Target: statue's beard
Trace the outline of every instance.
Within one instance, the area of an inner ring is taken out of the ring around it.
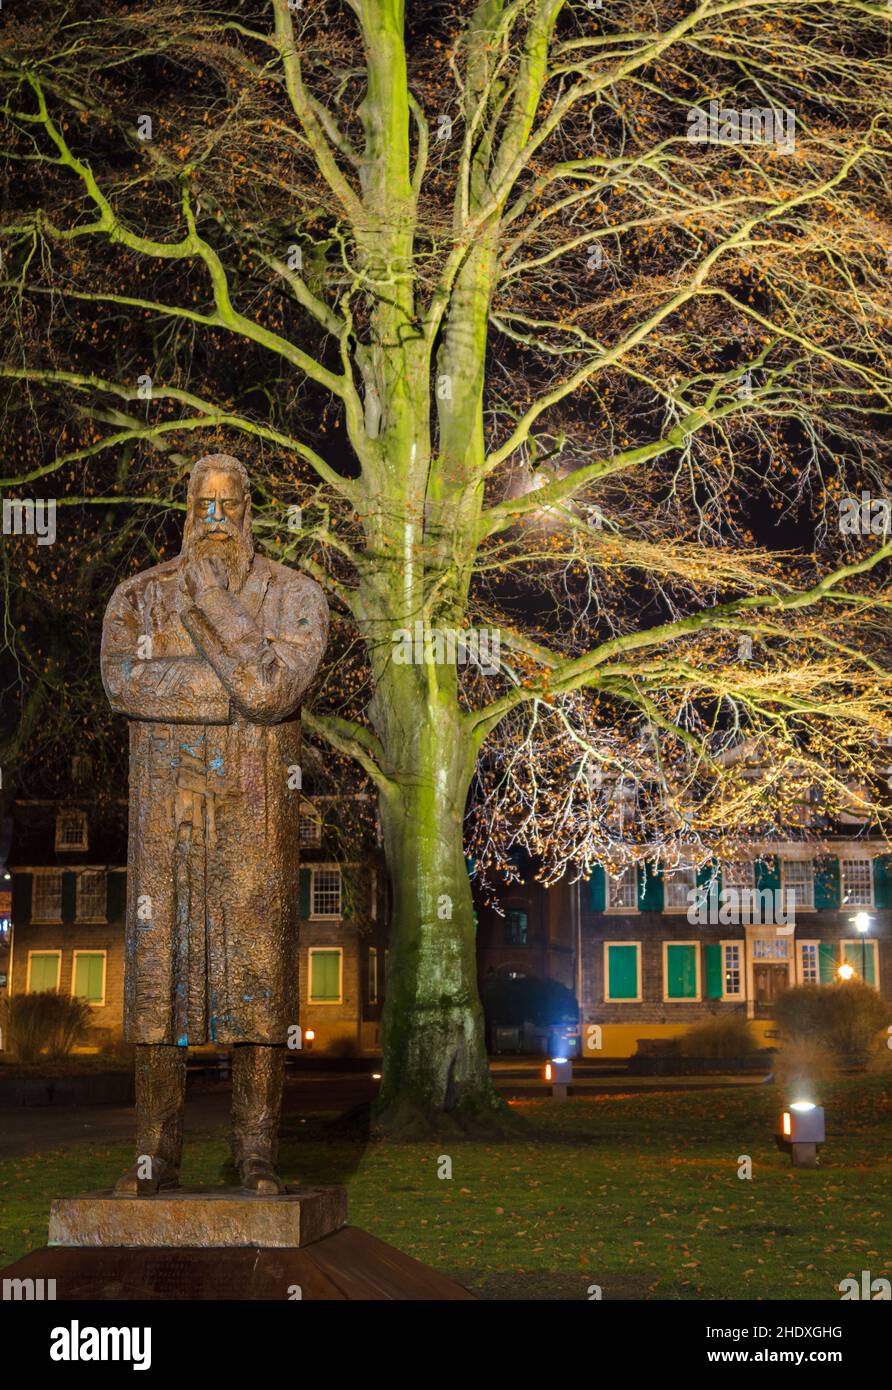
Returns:
[[[193,535],[183,546],[182,555],[184,563],[188,565],[201,558],[214,558],[223,562],[229,578],[229,589],[235,593],[239,593],[247,580],[253,559],[252,551],[245,543],[239,531],[226,522],[218,523],[215,529],[226,533],[226,540],[214,539],[207,535]]]

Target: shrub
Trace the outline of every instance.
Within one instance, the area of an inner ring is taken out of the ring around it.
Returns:
[[[687,1030],[679,1039],[679,1050],[682,1056],[699,1058],[734,1059],[749,1056],[758,1050],[758,1045],[747,1025],[746,1019],[740,1016],[710,1019]]]
[[[817,1037],[786,1037],[774,1063],[774,1079],[786,1097],[801,1097],[819,1101],[821,1089],[832,1081],[837,1075],[837,1064],[833,1051]]]
[[[838,1059],[867,1059],[878,1034],[892,1021],[892,1007],[874,989],[860,981],[853,980],[825,986],[800,986],[785,991],[775,1003],[775,1017],[783,1033],[791,1040],[808,1040],[820,1043],[831,1050]]]
[[[59,994],[55,990],[30,994],[13,995],[6,1003],[6,1023],[9,1049],[20,1063],[34,1063],[44,1054],[52,1059],[66,1056],[87,1032],[92,1018],[92,1009],[86,1001]]]

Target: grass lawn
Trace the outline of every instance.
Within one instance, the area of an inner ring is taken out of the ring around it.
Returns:
[[[326,1137],[324,1120],[286,1119],[280,1166],[289,1181],[346,1183],[351,1221],[454,1277],[486,1298],[587,1299],[590,1284],[600,1285],[605,1299],[838,1299],[838,1282],[865,1269],[892,1279],[892,1085],[887,1077],[872,1076],[839,1082],[826,1090],[827,1138],[818,1171],[794,1170],[772,1140],[781,1103],[773,1086],[513,1103],[529,1124],[530,1140],[505,1144],[400,1145],[351,1143]],[[51,1198],[103,1187],[131,1160],[128,1146],[76,1147],[0,1162],[0,1266],[43,1244]],[[231,1183],[224,1133],[214,1131],[187,1144],[182,1179],[187,1185]],[[737,1177],[741,1154],[753,1158],[752,1181]],[[437,1178],[441,1152],[452,1158],[452,1180]]]

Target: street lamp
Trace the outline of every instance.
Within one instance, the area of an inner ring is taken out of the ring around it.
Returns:
[[[572,1080],[573,1069],[571,1059],[562,1056],[554,1057],[546,1063],[544,1077],[546,1082],[551,1084],[551,1095],[558,1100],[567,1098],[568,1085]]]
[[[825,1140],[824,1108],[808,1100],[800,1100],[792,1103],[781,1115],[781,1130],[779,1138],[781,1145],[789,1149],[793,1166],[811,1168],[817,1167],[817,1149]]]

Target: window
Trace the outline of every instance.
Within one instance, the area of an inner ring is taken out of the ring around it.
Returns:
[[[637,872],[635,866],[628,866],[618,877],[607,875],[607,910],[616,912],[621,911],[637,911],[638,907],[637,898]]]
[[[75,997],[80,998],[95,1006],[105,1005],[106,951],[90,952],[76,950],[73,954],[73,970],[72,993]]]
[[[820,984],[819,957],[819,943],[815,941],[801,941],[797,943],[799,954],[799,983],[804,984]]]
[[[302,846],[318,846],[321,841],[321,818],[309,803],[304,802],[301,807],[299,827],[299,841]]]
[[[39,922],[61,922],[62,890],[62,873],[58,872],[36,873],[33,878],[32,895],[32,920]]]
[[[859,939],[855,940],[843,940],[842,945],[842,960],[853,967],[858,979],[862,979],[868,985],[878,988],[877,958],[876,954],[877,944],[876,940]]]
[[[313,869],[312,874],[311,903],[313,918],[341,918],[341,874],[339,869]]]
[[[107,877],[104,871],[83,871],[77,875],[77,905],[76,916],[79,921],[106,921],[107,887]]]
[[[87,817],[85,812],[76,810],[59,812],[56,822],[55,849],[65,851],[86,850],[88,846],[87,829]]]
[[[872,862],[869,858],[841,859],[841,901],[843,905],[854,906],[873,906],[873,893]]]
[[[61,965],[61,951],[29,951],[26,989],[29,994],[57,990],[59,985]]]
[[[743,944],[739,942],[722,942],[723,981],[723,999],[740,999],[744,998],[742,961],[743,951]]]
[[[640,942],[604,942],[604,950],[605,1002],[638,1002],[641,997]]]
[[[727,861],[722,864],[722,890],[733,890],[738,896],[740,902],[744,893],[751,894],[754,890],[754,865],[752,861]]]
[[[797,909],[814,908],[814,865],[812,860],[783,860],[783,874],[785,893],[785,906],[792,905]]]
[[[309,1002],[313,1004],[342,1002],[342,950],[338,948],[309,948]]]
[[[789,960],[789,938],[775,935],[754,938],[752,944],[752,955],[754,961],[769,962],[785,962]]]
[[[519,909],[508,909],[506,913],[504,933],[504,945],[521,945],[526,946],[528,942],[528,915],[526,911]]]
[[[696,942],[663,942],[664,970],[664,999],[695,1001],[700,999],[700,967],[698,946]]]
[[[378,953],[376,948],[369,948],[368,959],[368,1004],[377,1004],[379,999],[378,986]]]
[[[687,911],[695,900],[694,895],[696,891],[696,871],[692,868],[682,868],[665,877],[665,905],[667,911]]]

